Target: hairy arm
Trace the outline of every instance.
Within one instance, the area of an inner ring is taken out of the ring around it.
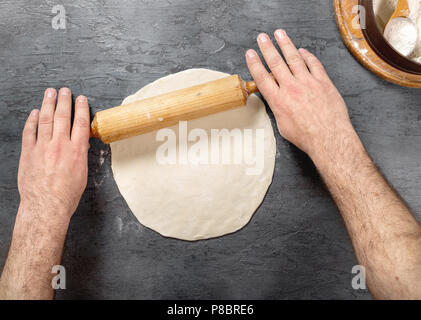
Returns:
[[[83,95],[76,100],[73,128],[71,129],[71,114],[72,106],[70,89],[62,88],[58,96],[54,89],[48,89],[45,93],[41,111],[33,110],[27,120],[22,136],[22,148],[18,176],[18,186],[21,200],[15,223],[13,234],[8,256],[0,280],[0,299],[52,299],[54,294],[51,282],[54,275],[52,271],[53,266],[60,264],[64,243],[70,219],[76,209],[86,184],[87,176],[87,153],[89,146],[89,110],[87,100]]]
[[[375,298],[388,299],[421,299],[421,227],[405,204],[376,168],[363,146],[350,121],[344,100],[330,80],[322,65],[316,57],[304,49],[297,50],[283,29],[275,32],[276,40],[283,54],[283,59],[268,36],[264,33],[258,36],[258,45],[276,80],[271,77],[254,50],[249,50],[246,54],[247,63],[260,91],[268,102],[275,116],[280,134],[308,154],[314,162],[338,207],[351,237],[356,255],[361,265],[365,266],[367,281],[370,291]]]
[[[358,261],[366,268],[367,281],[370,291],[375,298],[402,299],[421,299],[421,227],[403,201],[387,182],[368,156],[356,135],[343,140],[335,150],[327,150],[324,154],[314,155],[313,159],[341,213],[351,238]]]
[[[52,273],[52,267],[60,264],[62,252],[68,225],[68,219],[55,219],[54,216],[60,213],[52,208],[46,210],[39,208],[30,208],[21,206],[18,211],[11,244],[8,257],[3,272],[0,283],[0,299],[53,299],[52,279],[55,274]]]

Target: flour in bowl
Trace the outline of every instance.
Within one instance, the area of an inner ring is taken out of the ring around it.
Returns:
[[[397,5],[398,0],[373,0],[373,6],[379,28],[384,32],[384,36],[395,49],[403,55],[408,57],[421,64],[421,0],[408,0],[410,12],[408,19],[397,18],[390,22],[386,28],[387,23],[392,15]]]

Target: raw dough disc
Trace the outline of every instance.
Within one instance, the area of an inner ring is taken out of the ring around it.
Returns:
[[[113,175],[120,191],[133,213],[141,223],[164,236],[187,240],[197,240],[221,236],[238,230],[247,224],[262,201],[272,180],[275,160],[276,146],[272,125],[261,100],[253,94],[249,99],[246,107],[233,110],[188,122],[188,131],[197,128],[206,129],[210,138],[210,129],[248,129],[264,129],[264,166],[261,175],[246,175],[246,167],[254,167],[243,164],[219,164],[209,165],[179,164],[167,165],[159,164],[156,159],[156,149],[165,142],[155,140],[157,131],[116,142],[111,144]],[[162,78],[146,86],[133,95],[124,100],[123,104],[225,77],[229,74],[204,69],[191,69]],[[178,125],[170,128],[177,134],[178,145]],[[256,130],[253,130],[253,139],[256,140]]]

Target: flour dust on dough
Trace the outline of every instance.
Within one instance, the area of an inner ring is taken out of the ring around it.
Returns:
[[[196,240],[217,237],[237,231],[247,224],[262,201],[271,183],[274,170],[276,146],[272,125],[262,102],[256,95],[251,95],[246,107],[232,110],[188,122],[188,131],[196,128],[205,129],[210,137],[210,129],[256,129],[264,129],[264,167],[261,175],[246,175],[245,164],[175,164],[167,165],[159,164],[156,159],[156,150],[164,142],[156,141],[157,131],[116,142],[111,144],[113,174],[119,190],[133,213],[143,225],[152,229],[164,236],[186,240]],[[191,69],[162,78],[146,86],[133,95],[124,100],[123,104],[226,77],[228,74],[205,69]],[[178,142],[178,125],[170,128],[176,133]]]

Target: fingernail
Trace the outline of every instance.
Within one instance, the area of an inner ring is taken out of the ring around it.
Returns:
[[[277,29],[279,30],[276,30],[275,35],[279,40],[282,40],[284,37],[285,39],[286,33],[284,30],[280,29]]]
[[[55,89],[51,88],[49,88],[48,90],[47,88],[46,94],[48,98],[53,98],[55,95]]]
[[[254,51],[250,49],[250,51],[249,49],[246,53],[246,55],[248,58],[252,58],[255,57],[255,52]]]
[[[70,94],[70,89],[66,88],[61,88],[60,90],[60,94],[64,96],[69,96]]]
[[[268,35],[264,33],[260,33],[262,34],[259,34],[258,39],[261,43],[264,43],[268,41],[269,39]]]
[[[300,53],[304,54],[307,53],[307,50],[303,48],[300,48],[298,49]]]
[[[77,102],[82,103],[86,102],[87,100],[88,99],[84,96],[80,96],[77,98]]]
[[[37,115],[39,112],[39,110],[37,109],[35,109],[31,111],[30,116],[33,117],[37,116]]]

